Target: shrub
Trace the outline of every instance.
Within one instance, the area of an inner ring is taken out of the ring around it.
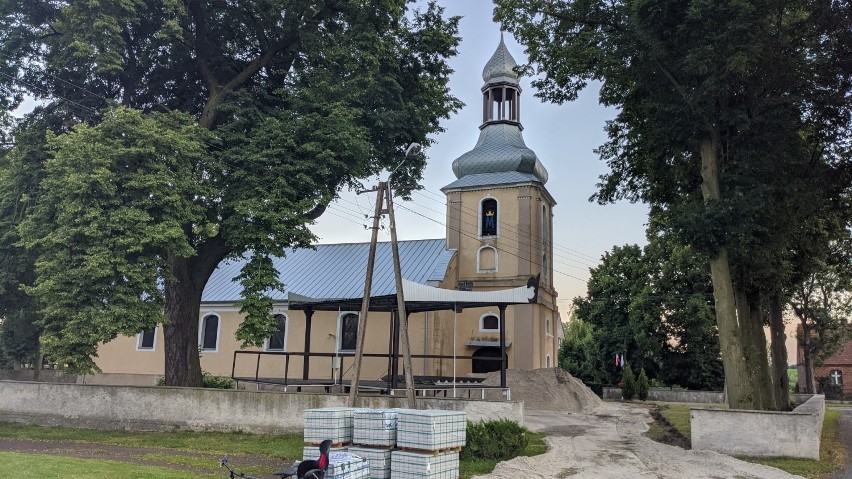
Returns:
[[[643,401],[647,400],[649,392],[650,384],[644,369],[641,368],[637,384],[637,396],[639,400]]]
[[[825,399],[830,400],[842,400],[843,396],[842,385],[831,384],[830,378],[826,377],[822,377],[816,379],[817,385],[817,394],[825,394]]]
[[[634,375],[632,369],[629,364],[624,368],[623,377],[622,396],[624,400],[631,400],[635,397],[636,393],[636,380]]]
[[[224,389],[234,389],[235,385],[233,380],[227,377],[216,376],[203,371],[202,376],[203,387],[207,388]],[[163,376],[157,376],[155,382],[155,386],[165,386],[165,380]]]
[[[461,450],[460,459],[481,459],[506,460],[518,456],[529,444],[528,430],[516,422],[506,419],[472,422],[468,422],[466,431],[467,435],[466,446]]]

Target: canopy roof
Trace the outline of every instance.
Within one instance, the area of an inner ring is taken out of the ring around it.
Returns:
[[[402,281],[406,312],[419,312],[490,306],[534,303],[537,299],[538,289],[538,277],[531,277],[526,286],[509,289],[492,291],[463,291],[438,288],[403,279]],[[315,310],[329,310],[360,311],[363,297],[339,298],[312,298],[290,292],[288,296],[288,305],[290,310],[301,310],[309,308]],[[370,301],[370,311],[391,311],[397,309],[397,297],[395,293],[391,295],[371,296]]]

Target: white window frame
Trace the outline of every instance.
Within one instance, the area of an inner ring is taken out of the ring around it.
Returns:
[[[829,377],[829,382],[831,385],[838,386],[842,386],[843,384],[843,371],[842,371],[838,369],[834,370],[831,370],[828,377]],[[838,373],[838,376],[836,378],[833,375],[834,371]],[[835,382],[835,378],[839,380],[839,382]]]
[[[336,334],[336,350],[339,355],[340,353],[347,354],[354,354],[356,349],[341,349],[342,343],[342,333],[341,329],[343,324],[343,317],[350,314],[353,314],[359,318],[358,324],[360,328],[360,312],[356,311],[341,311],[338,316],[337,321]],[[357,343],[356,346],[357,349]]]
[[[490,273],[499,271],[499,253],[497,249],[493,245],[487,244],[480,247],[477,251],[477,272],[482,273]],[[492,249],[494,252],[494,269],[482,269],[480,260],[482,251],[482,250],[486,249]]]
[[[282,349],[270,349],[269,345],[271,337],[266,338],[264,342],[264,351],[280,352],[287,351],[287,347],[288,343],[289,335],[290,320],[289,315],[283,312],[277,312],[273,314],[273,317],[281,315],[285,317],[285,323],[283,345]],[[276,322],[276,328],[277,326],[277,320]]]
[[[488,195],[480,199],[478,206],[477,216],[478,220],[477,225],[478,239],[490,238],[495,238],[500,236],[500,217],[502,209],[498,198]],[[487,200],[494,200],[497,206],[495,222],[496,230],[496,234],[484,236],[482,233],[483,225],[483,203]]]
[[[500,315],[496,313],[492,312],[488,312],[481,315],[479,319],[479,332],[500,332]],[[496,329],[484,329],[484,318],[488,316],[493,316],[497,318],[498,325]]]
[[[153,330],[154,332],[154,336],[151,348],[145,348],[141,347],[142,345],[143,335],[145,331],[142,331],[137,334],[136,351],[145,352],[151,352],[156,351],[157,343],[157,339],[158,333],[157,335],[158,326],[155,326]]]
[[[201,351],[207,353],[215,353],[219,351],[220,341],[221,337],[222,317],[219,313],[210,311],[203,314],[200,319],[199,324],[198,346]],[[217,316],[216,347],[211,349],[202,348],[203,342],[203,336],[205,328],[205,318],[212,316]]]

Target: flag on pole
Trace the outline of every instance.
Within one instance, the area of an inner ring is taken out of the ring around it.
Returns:
[[[619,367],[620,365],[620,358],[618,353],[616,353],[615,356],[615,363],[616,367]]]
[[[624,354],[622,354],[621,357],[621,367],[624,368],[626,364],[626,358]]]

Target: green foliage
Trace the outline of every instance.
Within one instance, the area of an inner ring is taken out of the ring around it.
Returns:
[[[585,381],[614,384],[619,380],[621,372],[611,359],[616,352],[624,352],[633,364],[646,371],[648,378],[692,389],[721,390],[723,377],[715,319],[709,300],[712,291],[706,259],[658,228],[659,219],[654,216],[648,234],[649,243],[643,250],[634,245],[616,247],[604,256],[600,265],[592,269],[586,297],[575,299],[577,324],[569,323],[565,340],[560,350],[560,361],[568,371]]]
[[[632,400],[636,396],[637,392],[637,384],[635,376],[629,363],[624,369],[622,377],[622,396],[624,400]]]
[[[195,125],[193,118],[178,112],[147,115],[127,107],[107,112],[103,121],[95,126],[82,124],[63,136],[48,135],[48,143],[54,150],[53,158],[46,163],[46,177],[40,184],[39,201],[24,220],[19,229],[23,243],[40,254],[36,264],[37,279],[28,291],[42,302],[43,351],[53,362],[68,364],[72,372],[89,372],[95,369],[93,361],[98,343],[112,340],[119,334],[133,334],[162,322],[165,299],[160,280],[169,267],[166,251],[182,256],[192,255],[193,247],[184,233],[185,224],[203,224],[206,212],[193,198],[210,196],[213,190],[195,167],[207,164],[204,141],[210,135]]]
[[[648,202],[654,216],[663,219],[662,230],[677,235],[680,243],[713,261],[719,317],[730,397],[745,407],[765,407],[765,386],[770,384],[762,338],[745,332],[760,330],[768,303],[785,303],[791,290],[803,281],[834,242],[850,239],[849,189],[852,179],[850,164],[852,65],[850,58],[852,4],[832,1],[726,0],[708,2],[600,0],[555,2],[548,0],[496,0],[495,18],[527,48],[530,64],[524,68],[537,76],[533,83],[543,99],[559,103],[574,100],[591,79],[600,82],[600,103],[617,108],[619,114],[605,126],[609,140],[596,151],[610,169],[603,175],[593,198],[604,204],[623,199]],[[760,389],[762,394],[751,394],[744,389]],[[732,305],[736,295],[740,316]],[[611,307],[626,310],[627,304]]]
[[[483,459],[506,460],[519,455],[528,445],[530,440],[527,429],[515,422],[507,419],[473,422],[468,422],[466,434],[466,444],[460,454],[460,459]]]
[[[216,376],[203,370],[202,375],[202,387],[206,388],[221,389],[235,389],[235,383],[231,378],[220,376]],[[161,376],[158,376],[155,381],[155,386],[159,386],[161,387],[166,385],[165,378]]]
[[[816,379],[817,385],[817,394],[824,394],[827,400],[843,400],[843,385],[832,384],[830,377],[820,377]]]
[[[13,369],[15,365],[36,363],[39,350],[39,329],[34,323],[34,314],[25,312],[17,312],[6,315],[5,319],[0,320],[0,369]]]
[[[636,393],[639,400],[643,401],[647,400],[650,386],[649,381],[644,369],[642,369],[639,375],[636,386]]]
[[[17,291],[21,285],[43,304],[31,309],[43,311],[45,353],[79,371],[93,370],[97,344],[123,333],[133,334],[163,321],[176,340],[166,342],[166,383],[199,385],[201,372],[196,353],[197,305],[209,275],[223,259],[244,257],[249,260],[240,277],[246,296],[239,305],[248,318],[237,333],[244,344],[258,344],[275,327],[268,297],[278,286],[269,259],[291,248],[308,246],[314,239],[308,227],[343,186],[358,186],[360,180],[396,166],[408,142],[429,145],[442,120],[462,105],[449,91],[447,58],[455,54],[459,18],[447,18],[434,2],[411,12],[404,1],[360,2],[317,2],[301,0],[246,1],[217,3],[144,0],[129,2],[60,2],[12,0],[0,3],[0,101],[14,104],[26,93],[45,99],[44,109],[57,121],[35,130],[49,140],[49,148],[30,148],[22,141],[9,154],[17,160],[7,172],[0,166],[0,267],[6,245],[26,245],[30,249],[21,264],[39,276],[35,283],[18,274],[9,281]],[[425,157],[408,160],[392,174],[402,196],[421,179]],[[22,203],[30,206],[20,227]],[[7,233],[22,236],[6,242]]]
[[[597,344],[595,340],[595,326],[577,317],[572,317],[570,321],[562,325],[564,332],[564,337],[558,353],[560,367],[587,384],[603,382],[600,372],[599,356],[597,352]]]

